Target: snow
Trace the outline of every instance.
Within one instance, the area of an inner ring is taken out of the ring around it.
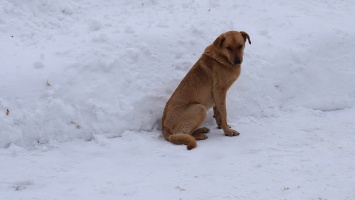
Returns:
[[[235,1],[204,1],[200,0],[164,1],[143,0],[139,1],[55,0],[0,0],[0,64],[0,199],[241,199],[355,199],[355,29],[355,1],[273,1],[269,0]],[[252,44],[246,47],[241,76],[229,91],[227,104],[229,124],[242,134],[237,137],[226,137],[216,127],[210,110],[205,125],[212,129],[207,140],[199,141],[196,149],[188,152],[184,146],[173,145],[162,139],[160,127],[162,112],[166,102],[180,81],[210,43],[221,33],[230,30],[243,30],[250,34]]]

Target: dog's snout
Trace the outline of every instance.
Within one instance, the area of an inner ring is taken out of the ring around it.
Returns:
[[[243,63],[241,62],[243,61],[239,58],[235,58],[234,63],[236,65]]]

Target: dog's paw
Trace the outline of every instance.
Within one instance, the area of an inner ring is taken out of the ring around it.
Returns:
[[[240,133],[238,131],[231,129],[230,129],[224,133],[226,134],[224,135],[229,136],[238,136]]]
[[[202,127],[204,128],[201,128],[201,132],[204,133],[209,133],[210,131],[210,129],[206,127]]]
[[[200,134],[196,134],[192,136],[197,140],[204,140],[208,138],[208,136],[207,135],[203,133],[198,133]]]
[[[205,134],[202,134],[202,136],[201,140],[204,140],[208,138],[209,137]]]
[[[196,130],[192,133],[192,136],[197,140],[203,140],[208,138],[209,137],[205,134],[207,133],[211,130],[210,129],[206,127],[202,127],[204,128],[200,128]]]
[[[203,128],[199,128],[195,130],[192,134],[207,133],[211,132],[210,131],[210,129],[206,127],[201,127]]]
[[[218,129],[222,129],[222,127],[219,123],[217,127]],[[228,125],[229,129],[230,128],[232,127]]]

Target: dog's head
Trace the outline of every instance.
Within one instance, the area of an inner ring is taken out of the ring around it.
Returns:
[[[214,42],[213,44],[216,49],[220,55],[226,58],[231,64],[235,66],[240,65],[243,61],[243,57],[246,40],[248,40],[249,44],[251,44],[250,38],[248,34],[245,32],[230,31],[220,35]]]

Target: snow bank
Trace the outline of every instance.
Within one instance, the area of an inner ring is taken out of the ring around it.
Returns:
[[[326,2],[322,1],[292,1],[285,3],[270,1],[237,2],[233,1],[192,1],[186,0],[177,2],[135,1],[101,1],[3,0],[0,4],[0,42],[2,46],[0,57],[0,125],[0,147],[6,147],[13,143],[22,146],[31,146],[52,140],[63,141],[74,138],[89,140],[95,138],[120,136],[125,131],[148,131],[160,128],[160,120],[165,103],[182,78],[210,43],[221,33],[230,30],[243,30],[249,32],[253,44],[247,47],[241,77],[231,89],[228,98],[229,120],[234,123],[243,118],[278,117],[284,112],[296,112],[300,109],[312,109],[326,112],[354,107],[355,95],[354,64],[355,27],[351,24],[355,21],[354,7],[351,2],[345,1]],[[4,114],[9,110],[9,115]]]

